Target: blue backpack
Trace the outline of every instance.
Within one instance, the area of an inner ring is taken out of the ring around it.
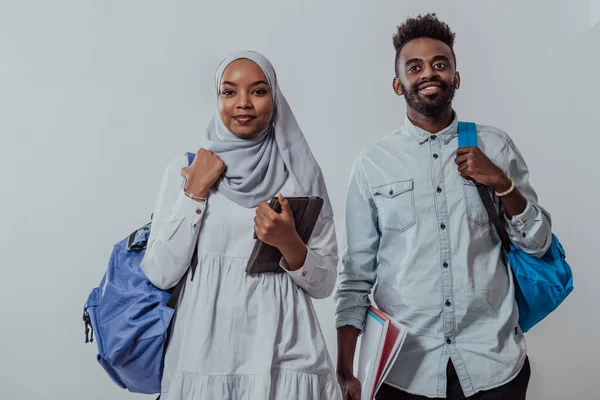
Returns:
[[[480,197],[500,238],[516,284],[515,295],[519,311],[519,325],[522,331],[526,332],[556,309],[573,290],[573,273],[565,258],[565,251],[557,237],[553,233],[551,245],[543,257],[537,258],[526,253],[512,244],[505,226],[498,214],[495,205],[488,188],[483,185],[476,183]],[[472,146],[478,146],[476,124],[468,122],[459,122],[458,134],[459,138],[459,147]]]
[[[83,309],[83,319],[85,326],[86,343],[94,341],[94,333],[98,351],[97,360],[114,382],[122,388],[134,393],[151,394],[160,393],[164,356],[168,342],[171,323],[181,291],[190,272],[193,276],[197,263],[197,255],[194,251],[190,267],[177,286],[166,292],[153,286],[142,271],[140,264],[144,256],[151,227],[150,223],[137,230],[114,246],[107,269],[99,285],[91,291]],[[195,153],[187,153],[188,163],[192,163]]]

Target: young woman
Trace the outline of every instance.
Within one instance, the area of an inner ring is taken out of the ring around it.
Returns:
[[[308,400],[342,399],[339,386],[312,303],[311,298],[325,298],[331,294],[336,280],[337,248],[332,209],[321,172],[284,96],[280,91],[274,69],[266,58],[256,52],[240,52],[225,59],[217,69],[218,110],[206,130],[202,147],[189,168],[185,156],[177,158],[169,164],[164,174],[155,209],[153,226],[142,267],[151,282],[162,290],[174,287],[189,268],[195,247],[198,253],[198,265],[192,280],[189,275],[178,309],[165,359],[161,400],[255,399]],[[320,196],[326,201],[310,240],[306,246],[296,232],[293,216],[285,196]],[[247,275],[245,269],[255,242],[254,233],[260,240],[279,249],[283,256],[281,262],[282,272]],[[277,214],[265,202],[278,195],[282,204],[282,212]]]

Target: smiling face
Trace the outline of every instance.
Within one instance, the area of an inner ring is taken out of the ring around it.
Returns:
[[[396,93],[405,97],[408,108],[422,115],[429,117],[434,117],[439,115],[450,108],[456,90],[460,85],[460,77],[456,70],[453,53],[449,46],[439,40],[428,38],[419,38],[410,41],[404,45],[399,54],[397,75],[394,79],[393,85]]]
[[[273,96],[265,75],[261,68],[253,61],[246,59],[239,59],[232,62],[227,66],[222,75],[219,89],[218,104],[219,115],[223,123],[230,132],[240,137],[251,137],[261,132],[270,121],[273,113]]]

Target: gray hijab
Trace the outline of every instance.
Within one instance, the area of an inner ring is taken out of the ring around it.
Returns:
[[[274,69],[270,62],[261,54],[250,51],[243,51],[232,54],[222,61],[216,72],[216,89],[218,94],[222,75],[229,64],[237,59],[248,59],[256,63],[262,70],[266,77],[271,90],[274,104],[271,120],[262,131],[250,138],[241,138],[232,133],[226,128],[217,112],[206,128],[203,147],[212,151],[223,160],[226,166],[225,175],[216,183],[216,189],[232,201],[246,208],[256,207],[260,202],[267,201],[276,196],[288,179],[292,180],[299,196],[320,196],[326,201],[321,216],[334,217],[322,173],[289,106],[279,87]]]

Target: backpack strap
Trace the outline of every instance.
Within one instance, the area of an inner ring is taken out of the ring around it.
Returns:
[[[480,197],[485,207],[489,217],[497,232],[501,240],[504,251],[509,252],[511,248],[511,241],[507,230],[498,213],[494,202],[488,187],[477,182],[474,182]],[[477,131],[476,124],[472,122],[458,122],[458,147],[478,147]]]
[[[167,303],[167,307],[171,308],[174,310],[176,310],[180,296],[184,286],[187,279],[188,274],[190,273],[190,269],[189,268],[176,286],[172,289],[171,295]]]
[[[151,223],[149,223],[144,226],[131,233],[128,239],[126,247],[128,251],[134,251],[138,252],[146,248],[148,238],[151,227]]]
[[[486,186],[476,183],[477,190],[489,216],[490,220],[494,226],[501,240],[504,251],[508,253],[511,249],[511,241],[508,233],[506,228],[497,211],[496,206],[493,200],[490,192]]]
[[[476,124],[472,122],[466,122],[458,121],[458,137],[459,147],[478,147],[477,131]]]
[[[195,158],[196,153],[191,152],[187,152],[186,154],[188,161],[188,166],[191,165]]]

